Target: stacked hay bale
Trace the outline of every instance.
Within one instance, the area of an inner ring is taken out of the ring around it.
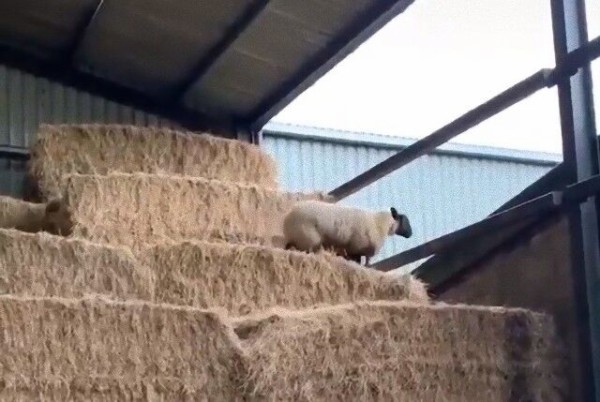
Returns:
[[[256,147],[236,141],[167,130],[108,125],[79,125],[75,126],[42,126],[32,152],[30,174],[41,204],[60,196],[61,207],[51,209],[53,220],[64,219],[68,237],[12,229],[0,229],[0,294],[0,324],[5,328],[1,348],[0,378],[2,399],[123,400],[266,400],[416,400],[460,400],[464,397],[483,396],[487,400],[506,400],[513,394],[511,364],[518,368],[519,389],[534,400],[556,400],[562,389],[556,375],[560,360],[549,340],[554,332],[552,321],[528,311],[432,307],[423,284],[408,275],[400,276],[375,272],[327,253],[309,254],[281,249],[282,219],[295,200],[307,198],[328,199],[324,194],[285,193],[278,188],[274,161]],[[526,338],[538,346],[525,358],[510,352]],[[527,323],[506,331],[484,331],[489,322],[500,328],[513,318]],[[449,380],[453,371],[468,371],[468,376],[455,383]],[[479,349],[469,345],[476,340],[483,343]],[[286,313],[265,313],[285,307]]]

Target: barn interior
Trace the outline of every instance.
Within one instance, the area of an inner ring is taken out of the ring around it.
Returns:
[[[0,345],[7,362],[0,371],[3,398],[18,400],[35,398],[119,400],[202,399],[216,393],[223,400],[436,400],[600,400],[600,325],[597,321],[600,259],[596,194],[600,189],[597,137],[593,120],[589,63],[600,55],[600,38],[587,41],[583,1],[552,0],[556,67],[543,69],[336,189],[318,194],[288,194],[279,189],[274,165],[260,150],[261,128],[276,114],[396,16],[410,8],[412,0],[301,1],[266,0],[209,2],[142,0],[54,0],[43,4],[30,0],[0,0],[0,64],[151,113],[169,122],[169,129],[93,124],[40,126],[38,140],[25,149],[0,146],[0,154],[28,162],[32,191],[24,200],[3,200],[0,235],[0,321],[7,334]],[[365,268],[328,254],[312,256],[280,249],[279,220],[295,201],[308,198],[340,201],[539,90],[557,86],[563,125],[564,162],[480,222]],[[68,233],[53,227],[28,228],[57,196],[70,223]],[[398,277],[388,272],[423,258],[430,258],[410,274]]]

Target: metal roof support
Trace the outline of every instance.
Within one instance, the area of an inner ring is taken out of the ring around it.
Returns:
[[[543,69],[520,82],[479,106],[462,115],[457,119],[418,141],[333,190],[329,193],[338,201],[355,193],[379,179],[420,157],[484,121],[526,98],[544,87],[551,87],[557,84],[558,77],[575,74],[577,68],[595,58],[600,57],[600,37],[576,47],[576,48],[562,58],[555,69]]]
[[[548,80],[551,74],[551,70],[545,69],[534,74],[470,111],[424,138],[412,144],[403,150],[383,161],[361,174],[328,193],[338,201],[349,196],[379,179],[420,157],[462,133],[524,99],[541,89],[547,86]]]
[[[202,78],[210,68],[229,48],[257,18],[264,9],[268,6],[269,0],[255,0],[246,10],[243,14],[230,28],[223,36],[191,70],[191,72],[177,85],[172,89],[167,97],[175,102],[181,102],[186,93],[191,86]]]
[[[14,160],[23,160],[25,161],[29,159],[30,154],[28,148],[9,146],[0,145],[0,157],[9,159]]]
[[[86,14],[76,28],[75,33],[71,42],[65,50],[65,54],[64,59],[65,64],[72,64],[72,63],[79,48],[85,37],[87,31],[89,27],[93,22],[96,17],[100,11],[101,7],[103,6],[104,0],[97,0],[96,6]]]
[[[462,274],[468,270],[472,265],[525,228],[536,223],[537,219],[522,222],[474,239],[469,239],[469,252],[465,253],[461,246],[453,247],[447,251],[437,253],[426,261],[419,265],[418,270],[430,285],[429,289],[434,289],[430,280],[435,278],[436,286],[458,278]],[[552,169],[538,180],[527,187],[520,193],[492,212],[489,216],[502,212],[549,192],[563,190],[568,183],[564,165],[561,163]]]
[[[453,250],[459,245],[474,238],[509,227],[513,225],[527,223],[547,213],[561,209],[568,209],[571,205],[583,203],[600,192],[600,175],[596,175],[587,179],[569,186],[563,191],[552,191],[518,205],[494,214],[483,220],[470,225],[451,233],[447,234],[371,265],[371,267],[381,271],[389,271],[432,255]],[[435,278],[427,277],[428,286],[436,286],[448,279],[456,273],[445,270],[441,276]],[[419,267],[412,273],[420,276],[427,270]],[[456,267],[459,271],[462,266]]]
[[[590,401],[600,401],[600,247],[598,213],[600,206],[598,196],[571,210],[568,215],[571,246],[571,263],[576,309],[578,338],[581,366],[579,367],[582,384],[582,394],[574,399]],[[558,77],[558,88],[564,163],[571,181],[581,181],[599,173],[599,159],[595,127],[590,62],[581,63],[575,74],[570,76],[566,70],[562,77]],[[551,0],[555,55],[557,64],[563,62],[569,53],[587,42],[587,26],[584,0]]]

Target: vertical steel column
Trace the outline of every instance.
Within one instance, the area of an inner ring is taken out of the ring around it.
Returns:
[[[598,211],[600,204],[596,196],[569,213],[572,271],[577,320],[578,324],[579,355],[580,367],[571,367],[572,377],[579,379],[580,384],[575,384],[579,390],[574,396],[574,400],[591,401],[600,401],[600,242],[598,230]],[[598,150],[594,118],[592,86],[589,62],[581,68],[571,77],[561,77],[558,82],[558,89],[563,147],[564,163],[570,183],[584,180],[599,172]],[[555,53],[557,65],[561,62],[567,53],[587,43],[587,31],[585,11],[585,0],[552,0],[552,17]]]

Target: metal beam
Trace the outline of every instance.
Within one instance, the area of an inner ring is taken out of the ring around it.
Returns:
[[[331,191],[329,194],[339,200],[349,196],[370,184],[440,146],[453,138],[524,99],[546,86],[552,70],[543,69],[520,82],[441,128],[424,138],[412,144],[403,150],[376,165],[370,169]]]
[[[191,70],[187,77],[186,77],[171,90],[168,96],[172,101],[181,102],[187,91],[195,82],[199,81],[214,64],[230,47],[256,19],[269,4],[269,0],[255,0],[246,10],[243,14],[227,31],[223,36],[202,58]]]
[[[312,85],[320,78],[351,53],[375,33],[414,2],[414,0],[380,0],[372,2],[373,6],[358,20],[351,24],[348,28],[343,30],[332,40],[330,44],[301,66],[297,73],[283,84],[251,113],[246,124],[254,131],[259,131],[273,117],[277,114],[294,99]]]
[[[176,122],[185,128],[194,131],[210,131],[217,135],[229,137],[234,137],[237,128],[234,122],[207,115],[180,105],[162,101],[158,99],[154,99],[149,95],[120,85],[81,71],[77,70],[71,65],[67,65],[62,62],[39,58],[18,49],[7,46],[0,46],[0,63],[29,73],[34,75],[43,77],[110,100],[127,105],[146,112],[158,115]]]
[[[492,215],[485,219],[451,233],[447,234],[371,265],[371,267],[381,271],[390,271],[434,254],[448,251],[476,237],[485,235],[524,221],[541,216],[553,210],[557,210],[561,207],[584,203],[587,199],[600,193],[600,175],[596,175],[567,187],[562,191],[553,191]],[[423,269],[420,265],[413,273],[422,273]]]
[[[0,157],[3,158],[15,160],[29,160],[29,151],[27,148],[10,146],[0,145]]]
[[[390,173],[404,166],[484,121],[526,98],[544,87],[551,87],[557,84],[562,77],[576,74],[577,68],[600,56],[600,37],[573,50],[558,62],[555,69],[543,69],[522,81],[479,106],[466,113],[457,119],[420,140],[331,191],[330,195],[338,201],[351,195]]]
[[[569,51],[560,58],[557,62],[557,67],[553,70],[552,79],[557,84],[561,77],[571,76],[575,75],[582,66],[584,66],[593,60],[600,57],[600,36],[599,36],[577,48]]]
[[[97,16],[103,6],[104,0],[97,0],[96,6],[87,11],[76,28],[71,43],[67,47],[64,52],[64,64],[73,64],[73,62],[82,42],[83,42],[88,29],[91,25]]]
[[[576,368],[581,379],[581,387],[580,394],[575,396],[575,400],[600,401],[600,241],[598,231],[598,209],[600,205],[596,196],[568,213],[571,249],[571,269],[576,310],[577,324],[576,328],[580,355],[580,367]],[[594,117],[591,75],[589,62],[585,62],[571,77],[557,77],[563,147],[564,164],[572,181],[581,181],[599,173],[598,150]],[[587,42],[587,26],[584,0],[552,0],[552,17],[556,63],[564,63],[569,54]]]
[[[436,253],[447,251],[463,241],[497,230],[533,217],[535,217],[554,209],[561,205],[562,201],[562,192],[552,192],[542,196],[470,225],[452,233],[447,234],[408,250],[375,263],[371,267],[381,271],[389,271],[429,256]]]

